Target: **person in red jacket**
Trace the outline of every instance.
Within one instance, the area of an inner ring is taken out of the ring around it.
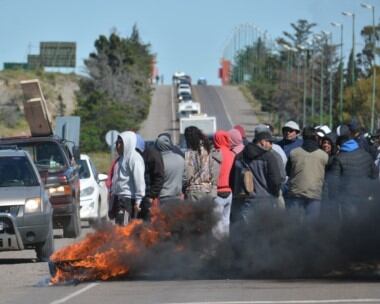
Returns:
[[[216,150],[212,152],[212,157],[214,158],[215,174],[216,193],[215,204],[215,210],[218,220],[216,225],[213,230],[214,236],[219,239],[229,235],[230,216],[232,197],[232,192],[229,183],[231,169],[234,161],[235,155],[231,150],[230,144],[231,140],[228,131],[218,130],[214,136],[214,145]]]

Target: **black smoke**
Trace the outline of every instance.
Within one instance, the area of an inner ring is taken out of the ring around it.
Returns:
[[[264,204],[257,207],[252,207],[247,222],[239,222],[231,225],[230,237],[220,241],[213,238],[211,231],[215,221],[210,200],[191,204],[192,211],[189,217],[177,222],[173,216],[172,236],[141,254],[135,274],[159,279],[262,278],[315,278],[344,276],[376,269],[380,259],[380,203],[374,201],[363,205],[356,214],[344,219],[322,215],[320,220],[311,221],[304,217],[303,211],[298,209],[288,210],[275,209]],[[188,202],[163,205],[162,212],[169,215],[182,206],[190,206]]]

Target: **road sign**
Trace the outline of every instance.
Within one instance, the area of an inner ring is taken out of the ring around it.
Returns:
[[[107,145],[112,148],[116,142],[117,136],[121,133],[115,130],[111,130],[106,133],[105,138]]]
[[[40,42],[40,56],[41,62],[44,67],[75,67],[76,61],[76,42]]]

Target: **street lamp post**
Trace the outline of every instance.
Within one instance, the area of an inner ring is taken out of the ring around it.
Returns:
[[[339,122],[342,123],[343,123],[343,24],[334,22],[332,22],[331,25],[335,27],[340,27],[340,73],[340,80],[339,107]]]
[[[330,59],[330,61],[326,63],[330,65],[328,66],[327,66],[329,74],[329,127],[332,128],[333,114],[333,101],[332,82],[332,60]],[[331,59],[332,49],[332,33],[330,32],[323,31],[323,33],[326,37],[326,41],[328,48],[329,55]]]
[[[352,17],[352,60],[351,64],[352,74],[352,96],[351,109],[352,115],[355,115],[354,104],[354,95],[355,79],[355,14],[351,12],[342,12],[343,15]]]
[[[306,104],[307,86],[307,49],[303,46],[301,45],[297,47],[302,51],[305,51],[304,57],[303,70],[303,122],[302,126],[305,127],[306,125],[306,115],[307,117],[306,108]]]
[[[375,54],[376,46],[376,39],[375,32],[376,34],[375,21],[375,6],[364,3],[360,3],[363,8],[371,9],[372,11],[372,28],[373,26],[371,38],[372,43],[373,55],[373,64],[372,91],[371,112],[371,122],[370,129],[372,134],[374,130],[375,102],[376,104],[376,52]]]
[[[315,34],[315,38],[320,42],[320,88],[320,103],[319,124],[323,126],[324,106],[324,61],[323,50],[324,52],[323,45],[325,37],[325,33],[324,35],[322,31],[323,36],[318,34]]]

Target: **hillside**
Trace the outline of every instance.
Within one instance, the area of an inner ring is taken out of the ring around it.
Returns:
[[[26,135],[29,134],[29,129],[24,118],[23,109],[23,100],[22,91],[19,82],[22,80],[39,79],[47,104],[49,110],[54,122],[54,117],[58,115],[69,115],[73,113],[76,105],[75,93],[79,88],[78,83],[80,76],[73,74],[67,74],[46,72],[24,71],[20,70],[12,71],[0,71],[0,136]]]

